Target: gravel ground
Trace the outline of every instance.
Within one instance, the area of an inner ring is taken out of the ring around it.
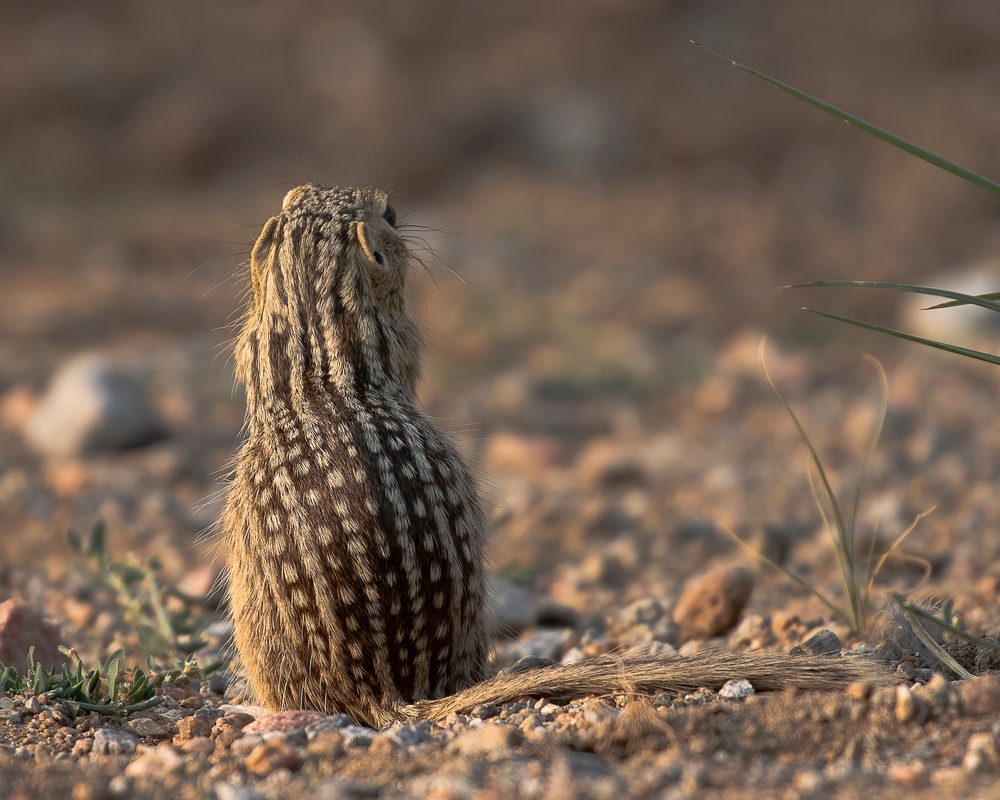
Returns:
[[[996,369],[863,333],[800,311],[805,304],[995,349],[998,327],[966,314],[946,318],[887,291],[784,290],[779,285],[827,277],[897,280],[997,289],[997,200],[794,101],[687,44],[693,38],[789,81],[988,175],[1000,176],[1000,118],[990,100],[1000,88],[1000,7],[988,0],[818,4],[778,2],[473,4],[213,3],[168,4],[49,4],[6,9],[0,51],[0,489],[0,599],[23,598],[91,665],[121,647],[136,664],[146,661],[142,641],[112,592],[80,577],[65,532],[107,523],[109,556],[117,563],[158,563],[158,584],[204,596],[218,575],[209,529],[219,513],[218,488],[240,439],[243,409],[226,350],[245,287],[242,265],[261,224],[295,183],[379,184],[427,249],[414,275],[415,300],[429,340],[423,402],[479,464],[495,530],[491,559],[505,589],[508,638],[497,642],[497,667],[528,653],[567,660],[629,646],[697,647],[702,637],[734,649],[789,649],[825,626],[851,648],[864,644],[823,604],[748,559],[723,532],[737,533],[841,603],[835,562],[810,494],[805,456],[793,426],[764,381],[756,354],[765,334],[769,371],[804,423],[846,501],[878,406],[878,378],[863,356],[876,356],[888,373],[889,412],[858,515],[864,549],[873,534],[881,548],[933,505],[902,548],[918,562],[891,559],[876,585],[868,645],[893,636],[881,589],[952,601],[971,633],[1000,632],[1000,520]],[[450,720],[373,732],[336,717],[258,722],[231,671],[185,686],[162,684],[160,706],[122,719],[85,714],[71,721],[57,703],[0,694],[0,778],[10,798],[553,797],[989,796],[1000,773],[1000,683],[992,676],[951,683],[903,642],[898,687],[833,694],[796,693],[533,700]],[[736,626],[682,643],[694,612],[676,613],[686,586],[703,574],[742,575]],[[85,428],[42,425],[57,377],[77,370],[76,388],[54,417]],[[224,608],[197,604],[215,647],[227,638]],[[110,428],[88,428],[99,397],[116,397]]]

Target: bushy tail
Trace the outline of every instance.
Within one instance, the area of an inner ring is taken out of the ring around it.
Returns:
[[[516,673],[496,676],[444,698],[413,703],[401,708],[401,717],[408,719],[444,720],[450,713],[467,713],[478,705],[490,703],[500,704],[526,697],[543,697],[555,700],[578,699],[593,695],[628,694],[652,694],[665,691],[687,692],[702,688],[718,689],[730,679],[747,679],[758,692],[789,689],[832,691],[842,689],[852,682],[864,680],[882,686],[892,682],[892,674],[885,665],[865,657],[826,655],[793,656],[778,652],[735,653],[723,650],[707,650],[690,655],[648,655],[629,653],[604,655],[580,662],[544,666]]]

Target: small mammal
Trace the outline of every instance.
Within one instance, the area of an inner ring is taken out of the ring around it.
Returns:
[[[440,719],[483,703],[504,703],[526,695],[567,698],[603,694],[717,687],[732,677],[748,678],[758,690],[786,688],[835,689],[857,679],[883,680],[885,668],[864,659],[758,653],[703,652],[692,656],[612,655],[485,678],[489,641],[484,562],[485,525],[476,482],[452,442],[415,404],[421,361],[420,333],[407,309],[404,287],[411,258],[385,194],[372,188],[330,188],[306,184],[290,191],[253,246],[250,264],[252,296],[236,344],[237,376],[246,385],[248,437],[239,452],[221,523],[235,642],[255,691],[270,710],[307,709],[345,713],[372,727],[418,717]]]

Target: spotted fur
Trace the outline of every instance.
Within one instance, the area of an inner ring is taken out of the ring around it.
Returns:
[[[482,678],[487,648],[483,566],[484,521],[473,476],[448,438],[417,408],[415,393],[420,363],[420,336],[406,309],[405,279],[409,258],[405,243],[387,217],[387,196],[372,189],[331,189],[309,184],[288,193],[281,212],[267,222],[253,249],[250,268],[253,299],[236,346],[237,374],[246,387],[248,437],[239,454],[236,475],[229,487],[223,527],[236,644],[254,687],[266,705],[276,709],[308,708],[344,712],[375,725],[389,721],[402,704],[445,696]]]

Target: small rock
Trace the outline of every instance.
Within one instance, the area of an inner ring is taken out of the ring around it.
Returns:
[[[95,452],[141,446],[163,436],[163,427],[152,409],[139,382],[121,366],[106,356],[90,353],[73,358],[59,370],[38,406],[25,424],[24,431],[28,443],[40,453],[52,457],[70,457]]]
[[[57,626],[47,621],[20,598],[13,598],[0,603],[0,662],[8,666],[13,665],[20,669],[24,668],[29,647],[35,647],[34,656],[36,662],[46,667],[51,667],[65,662],[67,658],[59,652],[58,647],[63,641]]]
[[[218,800],[263,800],[264,796],[250,787],[237,785],[231,783],[221,782],[216,784],[214,788]]]
[[[125,727],[131,732],[140,737],[158,739],[164,739],[173,736],[177,731],[177,726],[167,718],[158,716],[154,717],[136,717],[129,720]]]
[[[305,729],[307,738],[311,740],[321,734],[334,731],[339,732],[347,728],[355,725],[353,718],[349,714],[339,713],[340,714],[327,715],[322,718],[308,724]]]
[[[807,654],[818,655],[837,653],[841,652],[843,648],[843,643],[836,634],[827,629],[822,629],[805,641],[790,650],[790,655],[803,655]]]
[[[106,781],[96,780],[78,780],[73,787],[71,796],[72,800],[114,800],[114,795],[111,791]]]
[[[979,676],[974,680],[962,681],[957,688],[958,695],[965,714],[971,716],[992,716],[1000,712],[1000,675],[995,673]]]
[[[566,627],[571,628],[576,626],[579,621],[579,613],[570,607],[551,601],[544,601],[538,605],[535,616],[535,620],[538,625],[544,627]]]
[[[686,586],[674,610],[674,619],[681,628],[681,641],[710,638],[725,633],[735,625],[753,587],[753,579],[746,569],[736,566],[723,566],[714,569],[690,581]]]
[[[202,737],[207,737],[211,734],[214,724],[214,720],[202,715],[183,717],[177,723],[177,734],[173,739],[174,746],[180,746],[192,739]]]
[[[469,714],[471,718],[483,720],[490,719],[499,715],[500,713],[500,708],[495,704],[490,703],[479,705],[473,708]]]
[[[518,659],[514,664],[509,667],[499,671],[498,675],[512,675],[550,666],[559,663],[555,659],[531,655],[525,655]]]
[[[891,782],[910,788],[919,788],[927,785],[928,779],[925,765],[917,760],[905,763],[889,764],[887,771],[887,776]]]
[[[576,467],[583,482],[590,486],[615,487],[644,484],[647,479],[646,470],[635,454],[635,448],[626,447],[610,439],[600,438],[590,442],[579,456]]]
[[[185,753],[193,753],[201,755],[210,755],[216,750],[216,744],[213,740],[206,736],[197,736],[189,739],[184,742],[180,746],[181,751]]]
[[[72,757],[81,757],[92,752],[93,746],[93,739],[89,738],[80,738],[75,741],[71,753]]]
[[[280,732],[287,733],[303,730],[309,725],[323,719],[328,716],[320,712],[304,710],[289,710],[274,713],[251,722],[244,727],[244,733],[255,733]]]
[[[263,777],[280,768],[297,769],[300,763],[300,758],[295,749],[281,739],[274,739],[260,743],[251,751],[246,760],[247,768],[257,776]]]
[[[724,684],[720,689],[718,693],[720,698],[730,700],[742,699],[755,694],[755,689],[747,679],[731,679]]]
[[[997,749],[994,737],[989,733],[980,732],[973,734],[969,737],[962,764],[966,770],[973,771],[997,765]]]
[[[510,726],[494,724],[486,724],[476,728],[469,728],[460,732],[450,744],[450,748],[462,757],[471,759],[477,757],[487,756],[493,759],[500,759],[512,752],[513,746],[517,744],[515,731]]]
[[[558,661],[572,635],[569,630],[543,630],[537,631],[513,644],[509,654],[515,654],[518,660],[527,657],[532,657],[554,661]]]
[[[923,722],[927,714],[926,703],[909,687],[904,685],[896,686],[896,694],[895,715],[897,720],[902,723],[912,722]]]
[[[414,723],[394,726],[377,734],[376,739],[387,739],[404,747],[410,747],[432,741],[431,731],[432,727],[430,721],[422,720]]]
[[[493,614],[500,630],[514,634],[521,632],[534,623],[535,619],[535,610],[527,591],[520,587],[505,581],[490,577],[488,591],[493,604]]]
[[[345,747],[367,747],[371,745],[378,733],[373,729],[356,725],[350,725],[341,730],[343,737],[343,743]]]
[[[226,749],[230,748],[235,741],[244,736],[243,730],[239,727],[233,724],[226,718],[220,718],[216,723],[211,733],[211,738],[219,748]]]
[[[129,777],[149,776],[154,777],[166,773],[173,772],[181,768],[183,763],[181,758],[169,745],[148,750],[129,763],[125,769],[124,774]]]
[[[98,755],[113,755],[134,753],[139,742],[139,738],[133,734],[119,729],[105,727],[96,731],[93,742],[92,753]]]

